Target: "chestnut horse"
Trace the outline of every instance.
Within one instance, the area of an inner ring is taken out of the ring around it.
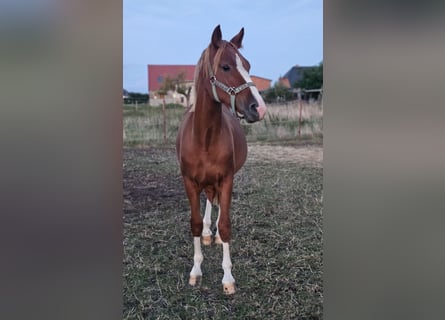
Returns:
[[[176,150],[185,188],[191,206],[191,231],[194,238],[194,264],[190,273],[189,284],[193,286],[197,284],[202,276],[201,265],[203,258],[200,241],[201,237],[204,245],[210,245],[212,241],[212,233],[210,229],[212,204],[219,206],[215,238],[215,243],[222,243],[223,251],[223,259],[222,266],[224,273],[222,281],[224,292],[229,295],[235,292],[235,281],[232,275],[229,242],[231,238],[231,224],[229,215],[234,175],[244,164],[247,154],[247,146],[245,136],[238,118],[243,118],[250,123],[258,121],[264,117],[266,110],[265,104],[249,75],[250,63],[240,54],[244,32],[244,28],[228,42],[222,39],[221,30],[219,24],[213,31],[210,45],[205,49],[196,67],[194,81],[194,102],[184,116],[176,139]],[[204,221],[200,212],[200,195],[203,190],[207,198]]]

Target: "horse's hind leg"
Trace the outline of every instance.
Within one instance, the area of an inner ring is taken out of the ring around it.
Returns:
[[[206,206],[205,213],[203,221],[202,241],[203,245],[210,245],[212,241],[212,233],[210,229],[211,223],[211,216],[212,206],[211,202],[207,199],[206,202]]]
[[[218,207],[218,216],[216,222],[216,231],[215,238],[214,240],[216,244],[221,244],[223,243],[220,236],[219,232],[219,228],[218,226],[220,218],[221,210],[219,205]]]

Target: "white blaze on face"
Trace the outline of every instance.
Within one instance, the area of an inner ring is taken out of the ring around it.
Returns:
[[[259,93],[258,89],[254,86],[249,87],[258,104],[257,111],[258,111],[260,120],[264,117],[266,110],[266,106],[264,101]],[[236,65],[237,69],[243,78],[246,82],[253,82],[250,77],[249,74],[244,67],[242,63],[241,59],[237,53],[236,55]]]

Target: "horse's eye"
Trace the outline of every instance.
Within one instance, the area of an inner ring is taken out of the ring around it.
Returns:
[[[222,68],[224,71],[229,71],[230,70],[230,66],[228,65],[223,65]]]

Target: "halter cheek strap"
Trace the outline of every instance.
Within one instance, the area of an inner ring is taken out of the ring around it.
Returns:
[[[210,73],[209,71],[210,77],[210,82],[212,86],[212,91],[214,98],[217,102],[221,103],[216,91],[216,87],[218,87],[230,95],[231,109],[232,113],[236,116],[237,115],[235,105],[235,98],[236,94],[237,94],[245,89],[256,85],[252,82],[248,82],[241,85],[237,87],[230,87],[219,81],[216,78],[211,67],[210,68]]]

